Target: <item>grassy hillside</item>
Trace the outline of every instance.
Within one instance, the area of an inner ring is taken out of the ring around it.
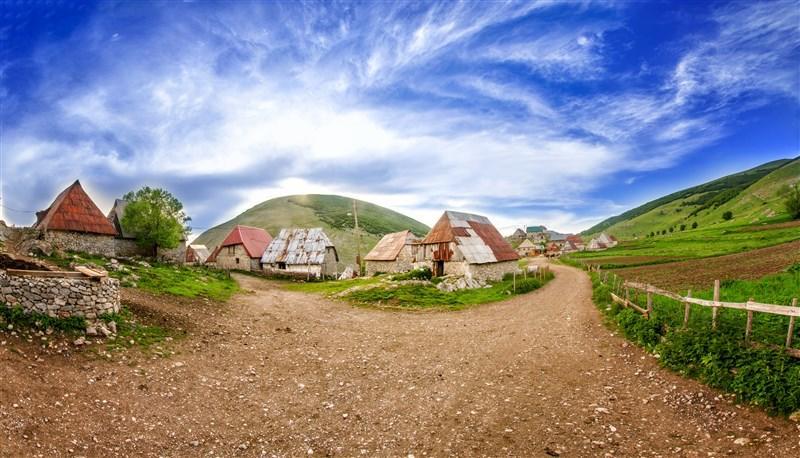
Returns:
[[[781,186],[800,179],[800,159],[788,160],[770,162],[749,170],[725,177],[668,195],[614,217],[610,218],[587,230],[583,234],[590,235],[606,231],[622,239],[640,238],[654,232],[672,229],[679,232],[682,224],[689,230],[695,221],[702,228],[712,225],[733,226],[749,223],[777,220],[785,213],[777,193]],[[727,211],[732,211],[734,218],[726,222],[721,216]]]
[[[322,227],[336,246],[342,265],[355,263],[356,251],[356,240],[353,229],[352,209],[352,199],[333,195],[296,195],[272,199],[255,206],[229,221],[208,230],[199,236],[194,243],[203,244],[212,249],[221,242],[233,226],[240,224],[264,228],[275,237],[282,228],[301,227]],[[420,222],[386,208],[363,201],[357,201],[359,224],[362,230],[361,252],[363,257],[384,234],[408,229],[419,236],[424,236],[430,228]]]

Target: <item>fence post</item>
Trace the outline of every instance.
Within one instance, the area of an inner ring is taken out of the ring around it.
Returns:
[[[624,295],[625,302],[625,306],[627,307],[629,303],[630,298],[629,294],[629,288],[627,287],[626,286],[624,290],[625,292],[625,297]]]
[[[514,294],[516,291],[516,271],[514,271],[513,274],[513,288]]]
[[[792,346],[794,330],[796,318],[797,317],[791,316],[789,320],[789,326],[787,335],[786,340],[786,348],[791,348]],[[797,307],[798,303],[798,299],[795,297],[792,301],[792,307]]]
[[[747,319],[745,335],[745,343],[749,343],[752,330],[753,316],[753,311],[751,310],[747,310]],[[750,297],[747,303],[754,302],[754,298]]]
[[[653,301],[652,292],[651,292],[648,287],[647,294],[647,317],[649,320],[653,311]]]
[[[684,318],[683,327],[684,329],[688,328],[689,319],[690,315],[691,305],[688,301],[684,301]],[[686,299],[691,298],[691,289],[687,290],[687,294]]]
[[[714,284],[714,291],[713,300],[715,303],[720,301],[720,281],[715,279]],[[719,307],[715,304],[712,310],[712,329],[717,329],[717,323],[718,319]]]

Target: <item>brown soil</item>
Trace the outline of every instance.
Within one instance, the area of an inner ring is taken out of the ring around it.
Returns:
[[[592,265],[632,265],[652,263],[664,263],[675,260],[677,258],[664,256],[615,256],[611,257],[605,257],[591,258],[584,260],[584,263]]]
[[[640,281],[676,291],[690,288],[695,289],[709,289],[716,279],[723,280],[730,279],[751,280],[782,271],[793,264],[800,262],[800,240],[770,247],[730,255],[669,263],[619,269],[613,270],[625,279]]]
[[[285,291],[277,284],[246,276],[236,277],[249,292],[236,296],[223,314],[212,305],[188,302],[178,306],[162,297],[134,301],[171,317],[190,317],[190,336],[174,344],[174,357],[153,358],[131,351],[107,361],[88,351],[53,353],[34,343],[0,332],[0,408],[0,455],[5,456],[288,456],[662,456],[800,456],[800,432],[797,425],[730,402],[730,398],[659,368],[655,360],[605,328],[591,300],[591,287],[586,275],[573,268],[553,266],[557,278],[541,290],[503,302],[456,312],[407,313],[358,308],[314,296]]]

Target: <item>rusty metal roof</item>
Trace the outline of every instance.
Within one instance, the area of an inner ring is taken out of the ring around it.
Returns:
[[[395,261],[405,245],[411,244],[420,240],[409,230],[399,232],[386,234],[364,258],[365,261]]]
[[[103,214],[83,189],[80,183],[77,179],[73,184],[60,193],[48,209],[37,212],[37,221],[33,227],[44,230],[57,230],[90,233],[106,235],[117,235],[117,231],[111,223]]]
[[[336,254],[334,246],[322,228],[297,228],[293,229],[281,229],[280,233],[267,247],[261,259],[262,264],[286,263],[292,265],[316,265],[323,264],[327,248],[334,248],[334,253],[338,262],[338,254]]]
[[[446,242],[456,242],[467,262],[473,264],[480,264],[515,260],[519,259],[518,254],[486,217],[478,215],[451,211],[446,211],[421,243],[426,244],[436,244]]]

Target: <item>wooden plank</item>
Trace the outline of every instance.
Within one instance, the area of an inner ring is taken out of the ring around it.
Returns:
[[[714,293],[713,300],[718,303],[720,300],[720,281],[715,279],[714,284]],[[715,307],[712,311],[712,329],[716,329],[717,327],[719,308]]]
[[[788,348],[792,348],[794,330],[796,317],[792,316],[789,320],[789,325],[786,340],[785,346]],[[797,307],[798,299],[794,298],[792,301],[792,307]]]
[[[684,329],[688,328],[689,319],[690,317],[691,305],[688,301],[684,301],[684,318],[683,327]],[[691,297],[691,290],[688,290],[687,294],[687,298]]]
[[[778,315],[800,317],[800,308],[796,307],[768,304],[764,304],[753,302],[744,303],[716,302],[707,300],[692,298],[685,298],[686,301],[694,304],[708,307],[736,309],[743,310],[750,310],[756,312],[774,314]]]
[[[46,271],[30,270],[9,269],[5,271],[10,275],[17,276],[44,277],[53,278],[84,278],[83,274],[79,272]]]
[[[750,336],[752,332],[753,317],[753,313],[755,313],[751,310],[747,310],[747,320],[745,334],[745,342],[748,343],[750,342]],[[750,298],[748,302],[753,301],[753,298]]]
[[[89,277],[94,278],[100,278],[108,276],[106,273],[102,272],[89,268],[85,266],[75,266],[75,270]]]
[[[626,285],[632,288],[647,292],[651,292],[661,296],[667,297],[674,300],[678,301],[683,302],[683,297],[678,294],[662,289],[652,285],[639,283],[635,282],[626,282]]]
[[[653,301],[652,292],[648,291],[647,294],[647,314],[648,318],[649,318],[653,311]]]

